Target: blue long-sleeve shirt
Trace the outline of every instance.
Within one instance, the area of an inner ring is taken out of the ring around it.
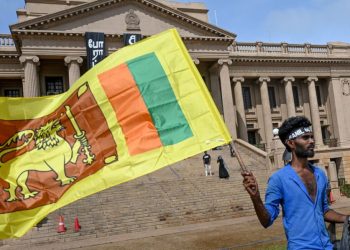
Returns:
[[[269,227],[278,216],[280,211],[279,206],[282,205],[283,222],[288,244],[288,249],[294,250],[301,249],[324,249],[329,250],[333,249],[324,221],[324,214],[329,210],[326,193],[327,185],[327,178],[322,170],[311,165],[311,168],[314,173],[317,185],[317,190],[316,197],[314,202],[308,192],[303,182],[293,168],[289,164],[273,174],[269,179],[265,199],[265,206],[270,215]]]

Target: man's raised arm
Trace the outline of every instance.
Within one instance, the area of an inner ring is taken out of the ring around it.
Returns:
[[[247,191],[250,196],[252,201],[258,218],[262,226],[266,228],[269,226],[270,216],[261,199],[260,194],[258,187],[258,184],[254,175],[250,171],[248,172],[246,171],[241,173],[244,179],[243,180],[243,185]]]

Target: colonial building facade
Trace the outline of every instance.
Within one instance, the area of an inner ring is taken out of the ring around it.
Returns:
[[[256,43],[238,42],[235,34],[208,23],[208,11],[203,3],[181,3],[158,0],[66,0],[48,1],[26,0],[26,8],[17,10],[18,22],[10,27],[11,35],[0,35],[0,95],[12,97],[18,96],[31,97],[56,94],[64,92],[87,70],[85,32],[104,32],[107,55],[125,46],[125,37],[129,34],[136,34],[147,37],[173,27],[177,28],[186,45],[231,133],[233,138],[246,147],[251,147],[253,152],[264,155],[272,168],[280,166],[281,147],[276,141],[272,132],[285,118],[296,115],[304,115],[312,120],[317,150],[314,161],[325,168],[333,184],[337,186],[338,178],[350,184],[350,111],[346,109],[350,106],[350,44],[342,43],[330,43],[324,45],[254,42]]]

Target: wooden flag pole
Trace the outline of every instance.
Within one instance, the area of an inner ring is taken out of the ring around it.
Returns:
[[[236,147],[235,146],[233,139],[232,141],[232,148],[235,153],[241,169],[243,173],[244,172],[248,172],[248,170],[241,157]]]
[[[232,148],[234,151],[236,155],[237,160],[238,160],[242,173],[250,173],[250,172],[244,163],[241,157],[234,144],[234,142],[232,139]],[[251,188],[254,193],[256,189],[257,188],[253,187]]]

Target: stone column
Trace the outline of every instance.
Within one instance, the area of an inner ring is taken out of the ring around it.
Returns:
[[[237,133],[235,123],[235,117],[232,92],[231,85],[231,83],[229,73],[229,67],[232,63],[232,61],[228,59],[220,59],[218,60],[219,68],[219,72],[221,87],[222,98],[223,108],[224,118],[226,125],[227,125],[233,139],[237,139]]]
[[[321,128],[319,112],[319,107],[318,107],[315,83],[319,79],[316,77],[308,77],[305,81],[308,85],[308,90],[310,106],[310,110],[311,114],[312,124],[316,147],[318,147],[323,146],[323,142]]]
[[[218,109],[221,114],[223,113],[222,102],[220,86],[217,63],[214,63],[216,64],[209,69],[210,79],[211,94],[216,105]]]
[[[334,188],[338,188],[338,178],[336,164],[334,161],[330,161],[329,164],[328,169],[329,179],[331,186],[332,190]]]
[[[26,97],[35,97],[40,96],[40,84],[38,70],[39,62],[39,58],[36,56],[26,56],[22,55],[19,59],[20,63],[24,66],[24,75],[23,96]]]
[[[80,67],[83,61],[84,60],[80,57],[78,57],[68,56],[64,58],[65,65],[68,66],[69,80],[69,86],[71,87],[80,77]]]
[[[296,115],[295,108],[294,97],[293,95],[292,82],[296,81],[294,77],[286,77],[281,81],[284,82],[284,86],[286,99],[287,111],[288,117],[291,117]]]
[[[248,140],[248,136],[246,124],[245,113],[245,112],[242,89],[242,82],[244,82],[244,78],[242,77],[235,77],[231,79],[234,84],[234,94],[236,107],[237,113],[236,111],[237,118],[237,122],[238,138],[239,138],[247,142]]]
[[[328,165],[328,178],[330,182],[331,192],[332,190],[333,198],[335,198],[336,199],[340,197],[340,192],[338,182],[338,176],[337,171],[336,162],[332,161],[330,161]]]
[[[343,89],[342,89],[344,82],[342,83],[339,78],[332,77],[329,82],[328,93],[330,100],[330,105],[332,117],[334,128],[335,137],[337,138],[337,142],[339,146],[350,146],[350,138],[346,120],[346,116],[343,115],[346,109],[346,105],[344,105],[343,100],[344,96],[342,94]]]
[[[271,149],[271,145],[273,137],[273,132],[272,121],[271,110],[269,101],[268,88],[267,83],[271,81],[269,77],[259,77],[258,81],[260,85],[260,92],[262,105],[264,121],[264,127],[266,146],[266,152],[270,153]]]

